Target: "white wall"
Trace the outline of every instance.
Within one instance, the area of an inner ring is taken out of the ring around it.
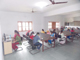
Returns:
[[[44,29],[47,30],[48,30],[48,23],[49,21],[56,22],[60,22],[60,27],[63,26],[64,26],[64,19],[65,21],[64,16],[48,16],[50,17],[45,17],[44,20]]]
[[[80,21],[80,11],[76,12],[75,12],[71,14],[66,15],[65,18],[66,18],[66,22],[71,22],[76,21]]]
[[[2,27],[2,33],[5,33],[13,36],[14,34],[14,30],[18,30],[17,23],[19,21],[32,21],[33,23],[33,30],[36,31],[41,31],[41,30],[43,27],[43,14],[37,13],[31,14],[33,13],[25,13],[11,12],[0,12],[0,20]],[[24,32],[20,32],[21,35],[26,33]]]
[[[0,60],[3,60],[3,55],[2,46],[2,42],[1,31],[1,24],[0,26]]]

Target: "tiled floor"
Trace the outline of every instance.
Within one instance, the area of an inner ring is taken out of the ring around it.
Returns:
[[[37,53],[39,54],[32,55],[30,54],[28,48],[27,50],[26,46],[23,46],[24,49],[21,51],[17,52],[4,56],[4,60],[80,60],[80,39],[76,40],[74,40],[74,41],[66,44],[62,46],[63,45],[59,45],[54,48],[49,49],[43,52]]]

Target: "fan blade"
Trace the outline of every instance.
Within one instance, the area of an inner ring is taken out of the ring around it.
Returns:
[[[50,4],[45,7],[47,7],[51,5],[52,5],[54,4]]]
[[[57,2],[54,4],[59,4],[66,3],[68,2]]]
[[[48,1],[52,2],[54,1],[50,0]]]

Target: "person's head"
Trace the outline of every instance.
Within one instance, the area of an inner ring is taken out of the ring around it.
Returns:
[[[61,33],[63,33],[63,30],[61,30]]]
[[[70,29],[66,30],[69,31],[70,31]]]
[[[44,31],[44,29],[41,30]]]
[[[79,29],[78,26],[77,29]]]
[[[31,35],[35,33],[33,32],[31,32]]]
[[[40,34],[38,31],[37,33],[38,37]]]
[[[73,30],[73,29],[74,28],[70,29]]]
[[[16,29],[14,32],[15,34],[19,34],[19,33]]]
[[[49,31],[50,30],[47,30],[47,34]]]

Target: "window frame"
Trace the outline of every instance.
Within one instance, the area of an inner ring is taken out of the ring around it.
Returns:
[[[48,25],[48,28],[49,29],[53,29],[51,28],[53,27],[49,28],[49,26],[51,26],[53,25]],[[52,23],[50,20],[48,23]]]
[[[29,30],[29,23],[31,23],[32,25],[32,29],[30,30],[33,30],[33,24],[32,21],[22,21],[18,21],[17,23],[18,27],[18,31],[20,32],[24,32]],[[19,27],[18,23],[20,22],[21,24],[21,31],[19,31]],[[25,22],[25,30],[23,30],[23,26],[22,23]],[[26,22],[28,22],[28,30],[26,30]]]

